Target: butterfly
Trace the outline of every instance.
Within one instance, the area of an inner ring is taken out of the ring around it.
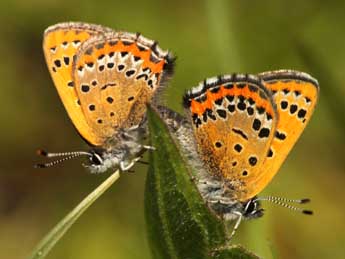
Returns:
[[[294,200],[277,197],[256,197],[267,186],[277,172],[312,116],[319,94],[319,86],[317,80],[305,73],[291,70],[277,70],[256,75],[244,74],[224,75],[206,79],[197,86],[186,92],[183,98],[183,102],[186,113],[186,117],[179,115],[165,107],[161,106],[156,109],[165,122],[180,146],[183,153],[188,156],[197,174],[195,182],[200,193],[210,209],[218,216],[227,221],[236,220],[235,226],[230,236],[230,240],[243,218],[249,219],[260,217],[264,214],[259,201],[267,200],[291,209],[303,212],[305,214],[312,214],[311,210],[304,210],[288,204],[288,202],[307,203],[309,199]]]
[[[151,102],[158,90],[172,74],[174,62],[174,57],[170,52],[162,50],[156,41],[145,38],[139,33],[133,33],[118,31],[98,25],[76,22],[54,24],[44,31],[43,48],[45,59],[50,73],[62,102],[73,124],[82,138],[90,145],[91,151],[56,153],[50,153],[40,150],[38,154],[49,157],[56,157],[60,156],[64,158],[45,164],[38,164],[38,167],[48,167],[68,159],[84,155],[89,157],[89,169],[94,173],[104,172],[110,168],[119,167],[123,171],[128,170],[141,156],[145,150],[153,148],[142,144],[142,140],[146,135],[145,117],[146,105]]]

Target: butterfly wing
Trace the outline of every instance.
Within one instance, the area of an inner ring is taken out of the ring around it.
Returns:
[[[247,198],[251,198],[261,191],[271,180],[277,172],[301,134],[311,117],[318,99],[319,88],[317,80],[305,73],[288,70],[278,70],[280,71],[266,72],[258,75],[263,79],[265,85],[271,92],[279,114],[275,136],[271,142],[269,151],[265,160],[262,166],[263,173],[250,185],[255,188],[250,188],[248,194]]]
[[[249,183],[258,177],[262,170],[262,166],[274,135],[278,115],[269,91],[264,87],[260,79],[251,75],[240,75],[235,75],[209,79],[204,81],[199,87],[193,89],[186,94],[184,98],[184,104],[188,114],[192,121],[193,128],[199,154],[212,175],[224,179],[229,189],[229,195],[238,200],[245,200]]]
[[[96,25],[81,23],[69,22],[71,23],[60,23],[47,28],[44,34],[43,47],[46,62],[56,88],[69,116],[76,128],[82,137],[87,140],[90,144],[97,145],[101,143],[99,138],[96,133],[88,125],[79,103],[78,97],[75,88],[75,83],[72,78],[72,67],[73,61],[81,44],[94,35],[111,31],[111,29]]]
[[[80,101],[82,112],[85,114],[86,122],[92,130],[104,142],[109,138],[115,134],[118,129],[128,128],[134,125],[138,125],[142,120],[146,109],[146,105],[150,100],[166,76],[172,65],[173,60],[169,53],[160,49],[154,41],[145,38],[139,34],[135,34],[124,32],[112,32],[91,38],[83,43],[78,53],[73,66],[73,79],[76,84],[76,91]]]

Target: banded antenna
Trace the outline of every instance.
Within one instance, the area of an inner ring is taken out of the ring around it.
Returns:
[[[302,204],[309,203],[311,200],[307,198],[301,199],[289,199],[280,197],[268,196],[266,197],[259,197],[254,200],[254,202],[257,201],[268,201],[270,202],[289,209],[291,210],[298,211],[304,214],[308,215],[312,215],[314,211],[310,210],[306,210],[292,205],[287,203],[295,203]]]
[[[34,167],[37,168],[45,168],[54,166],[63,162],[69,160],[82,156],[86,156],[91,157],[98,154],[94,154],[89,152],[81,151],[67,152],[55,153],[51,153],[41,149],[37,150],[37,155],[42,156],[49,158],[54,158],[59,157],[61,158],[50,162],[44,163],[40,163],[35,165]]]

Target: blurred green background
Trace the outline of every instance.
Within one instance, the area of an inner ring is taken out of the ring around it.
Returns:
[[[75,160],[47,170],[35,170],[32,165],[40,160],[35,155],[35,150],[40,147],[55,151],[85,150],[86,146],[75,131],[63,108],[46,67],[41,47],[42,35],[45,28],[55,23],[65,21],[80,21],[96,23],[123,30],[134,32],[139,31],[145,36],[159,41],[162,48],[172,50],[178,57],[176,71],[165,96],[168,105],[181,112],[181,97],[185,89],[192,87],[205,78],[223,73],[240,72],[255,73],[283,68],[297,69],[310,73],[319,80],[321,91],[320,101],[312,120],[273,182],[265,189],[264,193],[292,198],[311,197],[310,207],[316,212],[311,218],[270,204],[263,204],[267,208],[265,217],[241,225],[234,242],[240,243],[265,258],[345,258],[345,211],[344,207],[345,187],[345,164],[344,160],[345,136],[345,72],[345,1],[263,1],[228,1],[224,0],[204,1],[160,1],[156,0],[144,1],[79,1],[5,0],[0,2],[0,79],[1,156],[0,171],[0,258],[8,259],[25,258],[42,237],[84,197],[103,181],[108,175],[91,175]],[[145,165],[137,165],[134,173],[123,174],[119,181],[89,209],[56,246],[47,258],[151,258],[146,237],[143,206],[146,169]]]

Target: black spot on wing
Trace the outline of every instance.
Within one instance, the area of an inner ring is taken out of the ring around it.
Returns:
[[[306,115],[307,111],[303,109],[300,109],[297,114],[298,118],[303,119]]]
[[[100,72],[104,71],[105,67],[104,65],[100,65],[98,68],[99,72]]]
[[[127,56],[128,54],[128,52],[126,51],[122,51],[124,52],[120,52],[121,57],[123,58]]]
[[[251,166],[255,166],[257,163],[257,158],[254,156],[250,156],[252,157],[249,157],[248,161]]]
[[[218,148],[222,147],[222,143],[220,141],[216,141],[215,143],[215,147]]]
[[[264,113],[265,112],[265,108],[263,107],[257,107],[257,110],[260,115]]]
[[[216,111],[219,116],[224,119],[226,119],[227,113],[225,110],[221,109],[217,109]]]
[[[110,96],[109,95],[106,99],[109,104],[113,103],[114,99]]]
[[[254,109],[253,108],[249,106],[247,109],[247,112],[249,116],[253,115],[254,113]]]
[[[286,138],[286,134],[282,133],[283,132],[276,131],[275,133],[275,137],[280,140],[285,140]]]
[[[95,105],[94,104],[90,104],[89,106],[89,110],[92,111],[96,110],[95,109]]]
[[[247,136],[242,130],[233,128],[232,131],[237,134],[239,135],[246,140],[248,140],[248,137]]]
[[[258,136],[261,138],[264,138],[269,136],[270,132],[271,131],[267,128],[262,128],[259,132]]]
[[[228,107],[227,107],[229,112],[232,113],[235,111],[235,105],[230,105],[232,104],[228,105]]]
[[[224,98],[220,98],[214,101],[215,103],[216,104],[220,106],[222,105],[223,99]]]
[[[81,86],[81,91],[85,93],[87,93],[90,89],[89,85],[84,84],[82,85]]]
[[[283,100],[283,101],[280,102],[281,109],[284,110],[288,107],[288,102]]]
[[[87,62],[86,65],[90,68],[92,68],[94,65],[94,63],[92,62]]]
[[[127,77],[130,77],[135,74],[136,71],[134,70],[127,70],[129,71],[125,71],[127,72],[125,73]]]
[[[235,144],[234,146],[234,150],[239,153],[241,152],[243,148],[242,145],[238,144]]]
[[[148,75],[146,74],[141,74],[137,76],[136,79],[138,80],[142,78],[144,78],[145,82],[148,78]]]
[[[261,125],[261,121],[260,120],[255,118],[252,125],[252,128],[257,131],[260,129]]]
[[[68,66],[70,62],[70,61],[69,57],[64,57],[63,59],[66,66]]]
[[[293,114],[297,111],[298,107],[296,104],[292,104],[290,107],[290,114]]]
[[[230,103],[234,101],[234,96],[232,95],[227,95],[225,96],[228,101],[229,103],[230,101]]]
[[[60,66],[61,68],[61,61],[58,59],[57,58],[54,62],[55,66],[59,68]]]
[[[244,111],[246,109],[246,105],[244,101],[244,97],[243,96],[239,96],[239,101],[237,105],[237,107],[240,111]]]
[[[109,62],[108,64],[107,62],[107,67],[110,69],[112,69],[114,66],[115,65],[114,62]]]

